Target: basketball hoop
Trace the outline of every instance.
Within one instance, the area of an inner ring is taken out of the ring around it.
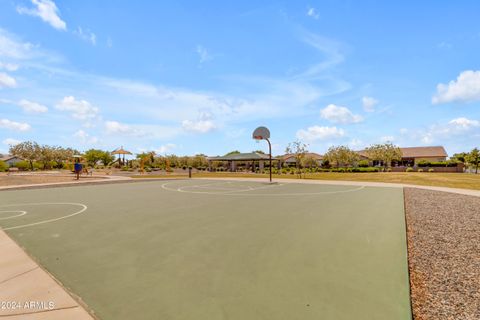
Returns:
[[[265,127],[262,126],[255,129],[252,135],[253,139],[258,140],[265,140],[270,138],[270,131]]]
[[[260,140],[265,140],[268,142],[269,148],[269,154],[270,174],[270,184],[272,181],[272,159],[271,144],[269,140],[270,136],[270,131],[265,127],[262,126],[255,129],[252,135],[253,139],[255,139],[256,143],[260,143]]]

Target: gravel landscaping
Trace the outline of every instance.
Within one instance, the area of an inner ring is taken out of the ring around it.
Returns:
[[[415,320],[476,320],[480,319],[480,198],[456,194],[412,188],[404,188],[407,226],[409,265],[413,313]]]

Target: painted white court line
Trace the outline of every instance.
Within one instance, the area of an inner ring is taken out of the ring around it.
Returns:
[[[183,186],[179,187],[175,189],[167,187],[167,184],[177,183],[177,181],[171,182],[162,184],[162,188],[170,191],[174,191],[187,193],[212,194],[219,194],[219,195],[236,193],[243,192],[253,191],[263,189],[265,189],[277,186],[281,186],[282,184],[273,185],[269,185],[264,187],[254,188],[250,186],[244,186],[248,189],[242,188],[243,189],[228,188],[216,187],[221,185],[230,184],[230,185],[235,184],[231,181],[226,181],[218,183],[214,183],[194,185],[190,186],[191,185]],[[224,192],[192,191],[186,190],[184,189],[201,188],[207,188],[211,186],[211,189],[215,189],[220,190],[220,189],[229,190]],[[237,186],[243,187],[243,185],[236,183]]]
[[[264,187],[245,189],[234,190],[225,192],[194,191],[184,190],[185,188],[189,188],[205,186],[209,186],[209,184],[198,185],[192,186],[185,186],[176,188],[169,188],[168,185],[175,182],[169,182],[161,185],[162,188],[169,191],[173,191],[187,193],[201,194],[220,195],[243,196],[295,196],[314,195],[337,194],[344,193],[353,192],[361,190],[365,188],[365,186],[360,186],[355,188],[344,190],[331,191],[313,192],[294,193],[290,192],[282,193],[244,193],[250,191],[255,191],[259,190],[268,189],[285,185],[286,184],[271,185]],[[214,184],[210,184],[211,186],[220,184],[216,183]]]
[[[0,205],[0,208],[8,207],[29,206],[53,205],[69,205],[82,207],[82,209],[71,214],[70,214],[56,218],[44,220],[32,223],[21,225],[4,228],[0,228],[0,230],[10,230],[22,228],[39,225],[43,224],[57,221],[65,219],[70,218],[77,215],[82,213],[88,209],[86,205],[79,203],[59,203],[47,202],[45,203],[28,203],[18,204]]]
[[[5,217],[1,217],[0,220],[4,220],[18,217],[22,216],[28,213],[26,211],[16,210],[12,210],[8,211],[0,211],[0,215],[4,213],[20,213],[15,215]]]

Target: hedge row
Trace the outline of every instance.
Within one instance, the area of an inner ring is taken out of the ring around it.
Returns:
[[[458,163],[459,162],[453,161],[445,161],[435,162],[421,161],[417,164],[419,168],[420,167],[456,167]]]

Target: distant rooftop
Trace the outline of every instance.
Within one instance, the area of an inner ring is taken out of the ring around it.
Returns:
[[[212,157],[208,157],[207,160],[220,161],[249,161],[264,160],[268,160],[269,156],[265,154],[257,153],[253,152],[255,153],[239,153],[222,156]],[[276,158],[271,158],[274,159]]]
[[[426,146],[424,147],[401,147],[402,155],[403,158],[411,158],[432,157],[449,157],[445,150],[443,146]],[[362,156],[367,157],[366,150],[361,150],[356,152]]]

